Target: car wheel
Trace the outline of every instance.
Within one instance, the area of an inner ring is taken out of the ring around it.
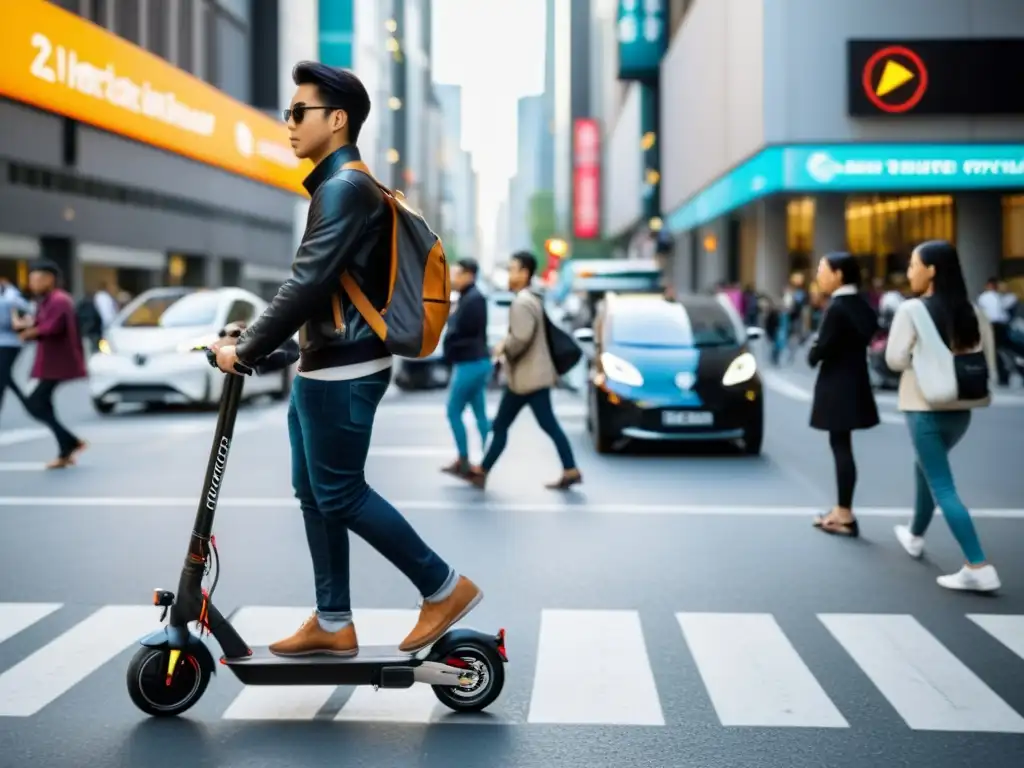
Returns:
[[[764,429],[764,419],[762,410],[750,423],[745,430],[743,440],[745,454],[753,456],[760,455],[762,449]]]
[[[613,447],[614,439],[608,432],[603,429],[600,418],[600,411],[597,399],[596,392],[591,397],[591,417],[588,421],[590,427],[591,435],[595,451],[600,454],[606,454],[612,451]]]
[[[114,408],[114,403],[104,402],[98,398],[93,398],[92,403],[94,408],[99,414],[106,415],[111,414]]]

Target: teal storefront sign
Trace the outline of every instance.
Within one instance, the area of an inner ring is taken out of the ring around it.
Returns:
[[[319,0],[318,7],[319,30],[318,39],[319,61],[332,67],[353,68],[354,28],[354,0]]]
[[[618,76],[619,80],[652,80],[658,77],[661,60],[667,46],[667,14],[665,0],[618,0],[617,31],[619,61]]]
[[[769,147],[714,182],[668,216],[664,224],[672,232],[686,231],[762,197],[776,193],[869,192],[953,192],[961,190],[1006,189],[1024,188],[1024,145],[989,145],[861,144]]]

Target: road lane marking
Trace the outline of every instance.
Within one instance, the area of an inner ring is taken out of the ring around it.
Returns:
[[[0,644],[21,632],[62,607],[62,604],[32,603],[0,603]]]
[[[911,729],[928,731],[1024,733],[1024,719],[910,615],[818,614],[821,621]]]
[[[46,471],[47,467],[45,462],[0,462],[0,472],[11,472]]]
[[[744,613],[677,613],[676,617],[721,724],[725,726],[848,728],[849,724],[820,685],[771,614]]]
[[[638,612],[627,610],[543,610],[541,616],[534,681],[528,717],[528,723],[645,726],[663,726],[665,722]]]
[[[381,722],[428,723],[436,720],[447,709],[441,705],[428,684],[415,683],[410,689],[380,689],[376,691],[366,686],[356,687],[336,716],[336,721],[359,722]],[[419,614],[418,610],[381,610],[352,611],[360,645],[383,645],[396,647],[416,624]]]
[[[16,665],[0,675],[0,716],[27,717],[35,714],[157,627],[157,618],[152,606],[122,605],[109,605],[100,609]]]
[[[615,514],[729,517],[792,517],[811,518],[820,514],[820,507],[753,505],[677,505],[622,501],[610,503],[565,502],[561,503],[503,502],[475,501],[471,496],[463,500],[427,501],[420,499],[390,500],[396,508],[408,511],[452,511],[469,509],[500,513],[564,514]],[[18,509],[25,507],[57,508],[66,507],[90,508],[95,507],[152,509],[187,507],[197,507],[197,497],[74,497],[12,496],[0,498],[0,515],[7,511],[15,515]],[[220,509],[293,509],[298,507],[298,501],[288,497],[225,498],[218,500]],[[910,507],[857,507],[858,518],[909,518],[912,514]],[[1024,508],[971,508],[971,516],[977,519],[1024,519]],[[936,509],[935,515],[941,516],[941,509]]]
[[[312,720],[333,694],[335,686],[244,686],[242,690],[223,713],[222,718],[229,720],[280,720],[303,721]],[[231,623],[243,639],[251,645],[267,645],[290,635],[312,614],[309,608],[246,606],[239,609],[231,618]]]
[[[1024,659],[1024,616],[1016,615],[974,614],[968,614],[967,618],[976,624],[1019,657]]]

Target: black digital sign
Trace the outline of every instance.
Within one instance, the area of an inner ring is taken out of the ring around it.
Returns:
[[[1008,39],[930,40],[850,40],[847,44],[848,81],[848,111],[851,116],[947,115],[951,116],[1024,115],[1024,38]]]

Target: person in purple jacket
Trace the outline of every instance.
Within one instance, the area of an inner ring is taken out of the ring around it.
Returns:
[[[58,287],[59,269],[54,263],[39,260],[29,267],[29,289],[36,299],[37,307],[34,323],[19,333],[23,341],[36,340],[37,346],[31,377],[39,381],[36,389],[26,398],[25,407],[33,417],[51,429],[57,441],[59,450],[58,458],[47,465],[49,469],[65,468],[74,464],[78,454],[86,448],[86,443],[72,433],[58,421],[53,401],[54,393],[61,383],[86,377],[82,342],[78,330],[74,304],[70,295]]]

